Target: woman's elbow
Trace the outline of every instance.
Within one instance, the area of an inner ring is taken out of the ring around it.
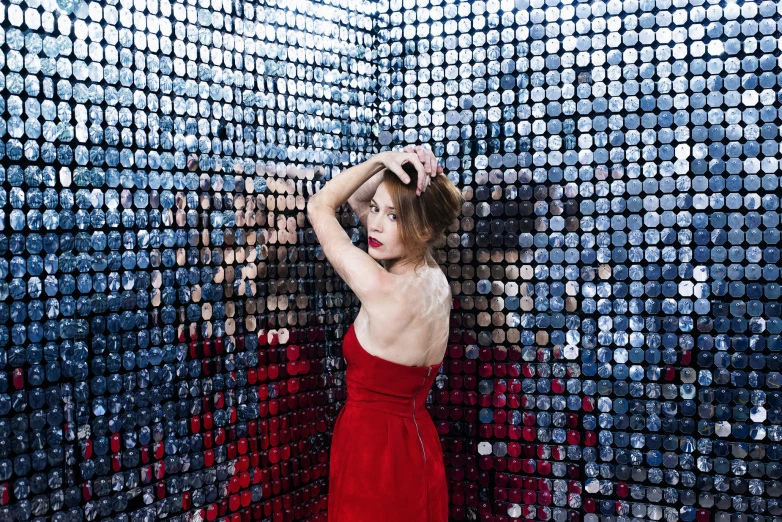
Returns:
[[[309,218],[315,217],[325,211],[326,207],[321,200],[317,195],[312,195],[308,200],[306,206],[306,213]]]
[[[306,210],[308,214],[315,210],[317,206],[319,203],[318,195],[317,193],[312,195],[308,198],[306,205]]]

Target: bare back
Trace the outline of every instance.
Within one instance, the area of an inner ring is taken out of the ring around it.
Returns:
[[[354,330],[361,346],[372,355],[397,363],[412,366],[425,366],[436,365],[443,359],[447,345],[452,298],[451,290],[445,275],[439,266],[423,266],[414,273],[393,276],[396,283],[393,290],[387,293],[387,297],[376,301],[371,307],[363,304],[354,324]]]

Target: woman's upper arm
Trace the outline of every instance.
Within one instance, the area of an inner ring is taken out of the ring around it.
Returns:
[[[354,245],[336,217],[332,209],[326,206],[318,204],[311,199],[308,203],[308,217],[326,257],[339,275],[363,303],[368,303],[377,298],[390,284],[391,275],[368,254]]]

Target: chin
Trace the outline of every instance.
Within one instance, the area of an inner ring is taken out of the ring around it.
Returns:
[[[386,255],[379,252],[378,253],[378,249],[374,249],[370,247],[368,250],[368,254],[377,261],[387,261],[395,259],[395,257]]]

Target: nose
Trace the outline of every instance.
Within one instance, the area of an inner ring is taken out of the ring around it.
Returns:
[[[381,220],[377,218],[373,218],[370,216],[368,223],[370,232],[382,232],[382,229]]]

